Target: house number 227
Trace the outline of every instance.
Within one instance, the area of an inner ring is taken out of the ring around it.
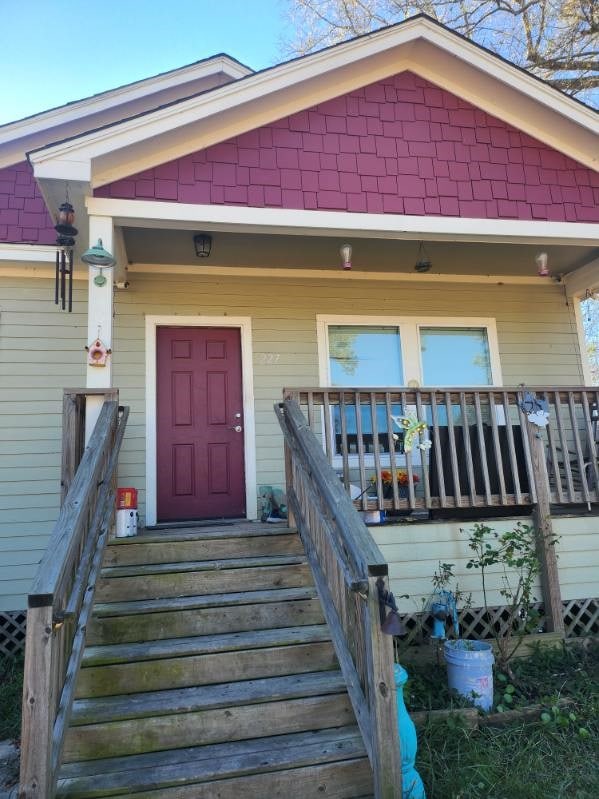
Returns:
[[[263,364],[272,365],[278,363],[280,359],[280,353],[260,353],[260,362]]]

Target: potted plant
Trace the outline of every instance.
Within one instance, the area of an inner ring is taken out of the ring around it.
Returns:
[[[406,469],[397,469],[394,474],[391,470],[381,470],[381,479],[384,499],[392,499],[394,495],[393,484],[396,483],[398,488],[398,496],[401,498],[407,498],[409,494],[409,489],[410,477]],[[369,477],[373,492],[376,493],[377,475]],[[419,479],[418,475],[413,473],[412,476],[412,484],[418,483]]]

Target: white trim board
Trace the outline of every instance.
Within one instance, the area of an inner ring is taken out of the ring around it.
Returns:
[[[34,245],[20,244],[0,243],[0,260],[37,263],[54,263],[56,255],[56,245]]]
[[[339,266],[323,268],[245,267],[221,266],[197,266],[189,264],[173,265],[134,263],[127,267],[127,275],[144,274],[151,274],[230,277],[257,278],[271,278],[295,280],[332,280],[345,282],[352,281],[428,283],[454,283],[500,285],[508,284],[523,285],[533,285],[540,288],[555,284],[554,280],[532,275],[447,274],[432,272],[427,273],[407,272],[371,272],[354,269],[350,270],[341,270]]]
[[[507,243],[596,245],[599,235],[599,224],[542,221],[512,220],[360,213],[336,211],[292,210],[276,208],[258,208],[242,206],[207,205],[167,202],[88,197],[85,201],[89,215],[113,216],[115,224],[123,226],[178,229],[188,229],[200,224],[207,230],[218,231],[266,233],[299,235],[350,236],[357,238],[414,239]]]
[[[294,269],[279,267],[196,266],[191,264],[173,265],[133,263],[127,266],[125,273],[128,283],[136,275],[182,275],[204,277],[260,279],[279,279],[295,281],[331,281],[350,282],[356,281],[379,282],[399,282],[433,284],[481,284],[489,286],[516,285],[530,285],[540,288],[555,287],[557,281],[532,275],[505,275],[422,273],[410,272],[367,272],[354,269],[347,271],[336,268],[301,268]],[[0,266],[0,277],[54,278],[55,271],[53,266],[39,267],[32,263],[21,266]],[[79,270],[75,270],[74,281],[87,280],[89,275]]]
[[[375,316],[331,315],[318,314],[316,318],[320,386],[330,386],[328,327],[334,325],[366,326],[371,325],[394,327],[400,328],[402,357],[405,386],[411,381],[417,381],[419,385],[423,386],[419,337],[418,332],[421,327],[449,327],[486,328],[492,379],[492,386],[502,386],[503,382],[499,352],[496,318],[429,316]],[[483,389],[489,386],[475,386]]]
[[[157,488],[156,393],[156,332],[158,327],[231,327],[240,329],[242,369],[242,385],[244,409],[244,449],[245,465],[246,509],[247,519],[257,518],[257,492],[255,410],[254,406],[252,326],[250,317],[209,316],[149,315],[145,319],[146,377],[145,385],[146,407],[146,523],[150,527],[157,523]]]

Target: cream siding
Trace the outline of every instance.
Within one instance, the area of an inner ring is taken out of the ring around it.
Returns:
[[[64,386],[81,386],[84,380],[83,349],[87,326],[86,283],[74,282],[74,310],[72,314],[63,313],[53,304],[54,280],[2,277],[0,268],[0,610],[23,609],[27,603],[25,597],[57,516],[59,504],[62,394]]]
[[[453,572],[460,590],[472,596],[472,607],[481,607],[484,603],[479,569],[467,569],[466,565],[472,554],[468,546],[468,532],[475,522],[458,522],[416,523],[388,526],[377,526],[370,529],[389,565],[392,591],[396,594],[401,612],[415,612],[422,609],[422,602],[428,598],[432,590],[431,580],[440,562],[455,564]],[[558,568],[563,601],[599,596],[599,551],[597,547],[598,517],[558,517],[553,520],[554,532],[557,537]],[[503,587],[503,570],[496,568],[489,570],[486,580],[487,598],[490,605],[507,604],[498,591]],[[518,518],[491,520],[485,523],[496,532],[501,533],[513,528]],[[534,596],[541,598],[540,583],[537,579]],[[508,574],[512,586],[516,585],[515,574]],[[531,524],[530,516],[519,519],[524,523]]]
[[[114,382],[119,389],[121,402],[132,406],[119,469],[119,483],[139,488],[143,520],[145,497],[145,315],[196,315],[252,317],[257,467],[257,484],[282,485],[283,473],[281,438],[271,405],[280,398],[283,386],[318,385],[316,314],[405,315],[491,317],[496,319],[504,384],[581,384],[582,378],[575,320],[565,301],[563,288],[549,281],[541,287],[509,285],[459,284],[364,283],[356,281],[285,279],[172,275],[166,266],[164,275],[132,274],[130,288],[115,295]],[[75,311],[69,316],[53,306],[53,280],[0,278],[0,564],[0,608],[23,608],[25,594],[58,510],[60,429],[62,387],[83,385],[85,372],[86,287],[84,282],[75,282]],[[428,565],[418,579],[428,579]]]
[[[133,274],[130,289],[116,294],[114,379],[121,392],[121,400],[133,406],[121,469],[121,478],[141,489],[144,503],[145,475],[144,361],[145,315],[165,315],[250,316],[252,323],[258,484],[281,485],[283,472],[281,438],[272,409],[284,386],[309,386],[319,384],[316,327],[316,314],[404,315],[491,317],[496,319],[504,384],[579,384],[583,382],[574,317],[566,303],[563,287],[549,281],[541,287],[511,285],[377,283],[368,285],[355,281],[309,281],[293,278],[276,281],[258,277],[213,278],[202,276]]]

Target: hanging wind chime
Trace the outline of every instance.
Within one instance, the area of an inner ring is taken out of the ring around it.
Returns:
[[[57,218],[57,223],[54,228],[58,234],[56,241],[57,246],[55,268],[55,304],[60,305],[62,310],[72,311],[73,271],[73,258],[75,239],[78,231],[73,225],[75,215],[73,207],[68,200],[68,194],[65,202],[61,204]]]

